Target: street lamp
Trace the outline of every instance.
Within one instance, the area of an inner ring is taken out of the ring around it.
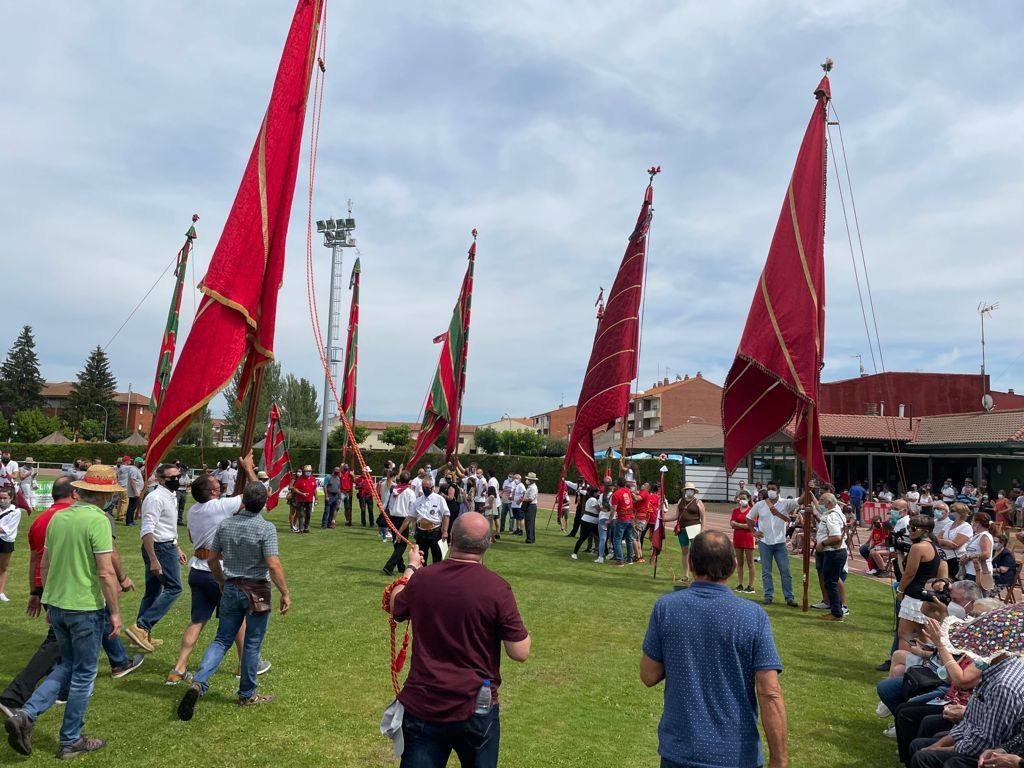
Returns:
[[[332,250],[332,258],[328,312],[328,326],[326,352],[329,372],[325,371],[323,398],[319,467],[320,475],[326,474],[327,443],[330,426],[329,411],[332,400],[330,394],[330,377],[337,381],[336,364],[341,361],[340,356],[335,353],[334,344],[340,338],[342,281],[340,277],[342,271],[343,253],[344,248],[356,247],[356,241],[351,235],[356,225],[352,213],[352,203],[348,200],[348,216],[344,218],[317,220],[317,232],[324,235],[324,246]]]
[[[507,455],[511,455],[512,422],[512,418],[509,413],[506,412],[502,418],[503,420],[508,419],[509,425],[507,440]]]
[[[104,428],[103,435],[103,442],[107,442],[107,434],[109,419],[109,413],[107,407],[106,407],[98,403],[94,406],[103,410],[105,414]]]

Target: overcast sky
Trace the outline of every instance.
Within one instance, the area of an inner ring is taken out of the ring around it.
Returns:
[[[1021,241],[1024,231],[1024,90],[1020,84],[1024,12],[1018,3],[519,2],[361,3],[330,3],[327,87],[321,131],[315,218],[340,214],[352,198],[363,267],[359,413],[365,418],[414,420],[421,406],[438,352],[430,340],[448,324],[473,226],[480,232],[465,414],[467,423],[535,413],[576,399],[592,340],[597,287],[609,287],[640,205],[647,166],[658,163],[640,380],[700,370],[719,384],[731,363],[826,56],[836,59],[831,89],[843,128],[886,363],[890,370],[977,372],[980,361],[978,302],[1001,301],[987,328],[989,369],[995,388],[1024,387]],[[0,350],[6,350],[23,322],[34,326],[46,378],[73,379],[90,347],[105,344],[179,248],[192,212],[200,212],[195,275],[203,275],[256,135],[294,5],[290,2],[3,3],[0,98],[0,247],[8,272]],[[829,166],[826,381],[857,374],[857,352],[872,369],[833,169]],[[299,174],[277,330],[277,353],[285,370],[323,383],[308,321],[304,281],[305,198]],[[171,289],[169,274],[108,349],[121,388],[149,392]],[[330,263],[318,245],[320,301],[325,308]],[[182,332],[187,332],[194,306],[191,292],[183,301]]]

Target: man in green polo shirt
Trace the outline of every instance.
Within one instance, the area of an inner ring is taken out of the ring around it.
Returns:
[[[119,609],[119,587],[112,559],[113,543],[110,524],[103,510],[112,500],[114,494],[125,490],[117,484],[114,467],[93,464],[82,479],[71,483],[78,491],[78,500],[70,507],[55,514],[47,527],[42,567],[42,579],[45,585],[42,600],[60,649],[61,661],[28,701],[5,722],[9,744],[20,754],[31,755],[31,738],[35,720],[53,704],[62,689],[69,692],[60,733],[60,746],[56,757],[64,758],[101,749],[107,742],[83,735],[84,718],[96,675],[99,651],[109,614],[112,638],[120,633],[122,624]]]

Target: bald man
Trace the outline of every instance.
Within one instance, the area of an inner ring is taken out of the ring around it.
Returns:
[[[427,765],[445,766],[453,749],[463,765],[497,768],[500,731],[497,703],[500,684],[500,650],[503,644],[508,657],[523,663],[528,657],[532,641],[523,623],[509,583],[481,564],[493,538],[488,519],[476,512],[466,512],[459,516],[451,530],[451,549],[447,559],[427,567],[417,546],[410,549],[410,564],[403,574],[409,582],[395,586],[391,596],[391,610],[396,621],[410,621],[414,633],[409,677],[397,699],[404,708],[402,768]]]

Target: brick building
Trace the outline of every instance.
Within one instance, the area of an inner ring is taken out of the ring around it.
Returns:
[[[149,406],[149,397],[132,391],[115,393],[114,400],[118,410],[117,414],[112,413],[108,414],[111,427],[116,426],[128,432],[138,432],[147,437],[152,425],[152,412]],[[60,418],[74,382],[66,382],[45,382],[42,393],[45,400],[43,411],[49,416]],[[97,406],[95,418],[102,422],[105,417],[104,412]]]
[[[565,406],[530,417],[534,430],[541,435],[555,438],[568,439],[575,419],[576,411],[576,405],[571,406]]]
[[[982,411],[981,400],[984,393],[992,395],[995,410],[1024,407],[1024,395],[1017,395],[1012,389],[1005,392],[991,391],[988,376],[983,377],[979,374],[925,373],[921,372],[889,372],[821,383],[819,405],[822,413],[834,413],[858,415],[881,415],[915,417]]]

